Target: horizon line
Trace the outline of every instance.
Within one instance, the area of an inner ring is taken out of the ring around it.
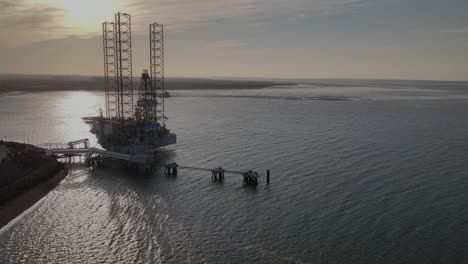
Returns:
[[[387,78],[363,78],[327,77],[252,77],[238,76],[240,77],[232,76],[170,76],[164,78],[168,79],[173,78],[198,79],[207,79],[230,80],[255,80],[255,79],[264,81],[285,80],[297,81],[298,80],[354,80],[387,81],[418,81],[441,82],[468,82],[468,79],[462,80],[426,79],[409,79]],[[10,75],[29,76],[46,76],[69,77],[73,76],[80,77],[105,77],[102,75],[72,74],[43,74],[13,73],[0,73],[0,76]],[[134,78],[138,78],[139,75],[135,75]]]

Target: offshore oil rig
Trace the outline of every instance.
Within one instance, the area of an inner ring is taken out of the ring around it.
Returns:
[[[176,143],[176,135],[166,128],[165,103],[166,92],[164,81],[164,28],[162,24],[155,23],[149,24],[150,57],[149,70],[143,70],[137,94],[134,89],[132,58],[131,15],[118,12],[115,16],[115,22],[106,22],[102,23],[103,37],[105,105],[105,111],[100,110],[99,116],[82,118],[85,122],[91,126],[91,132],[96,135],[98,143],[109,152],[122,154],[129,157],[128,161],[141,164],[149,164],[153,162],[154,156],[158,149]]]
[[[165,104],[165,98],[167,94],[164,83],[164,28],[162,24],[156,23],[149,24],[150,56],[150,70],[142,70],[138,92],[134,91],[134,85],[132,61],[131,18],[130,14],[118,12],[115,16],[115,22],[106,22],[102,23],[103,35],[105,101],[105,112],[101,108],[98,116],[84,117],[83,121],[91,126],[91,132],[96,135],[97,140],[102,148],[89,147],[89,139],[74,140],[65,144],[55,143],[50,143],[42,145],[47,156],[53,155],[59,158],[65,158],[70,164],[77,156],[80,160],[83,155],[89,168],[108,165],[108,160],[118,160],[123,161],[130,165],[141,165],[148,169],[153,168],[156,162],[155,155],[159,149],[172,144],[176,144],[176,136],[166,127]],[[221,167],[207,168],[180,165],[174,162],[163,165],[165,169],[164,174],[176,177],[179,169],[206,171],[210,172],[212,181],[222,182],[226,173],[242,175],[245,185],[257,186],[260,175],[254,171],[238,171],[226,170]],[[271,172],[267,170],[266,181],[269,185]]]

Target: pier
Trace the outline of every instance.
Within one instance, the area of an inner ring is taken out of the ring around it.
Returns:
[[[85,161],[90,169],[107,164],[104,160],[104,158],[119,160],[132,164],[142,165],[148,168],[152,166],[154,162],[152,155],[138,154],[126,154],[90,147],[89,146],[89,139],[82,139],[80,140],[72,141],[65,144],[53,143],[43,144],[41,147],[45,148],[45,152],[46,156],[56,156],[59,158],[66,158],[69,163],[71,163],[74,157],[85,157]],[[185,170],[192,170],[205,171],[210,173],[212,182],[221,182],[225,179],[225,175],[228,174],[240,175],[243,179],[243,184],[249,186],[258,186],[260,175],[258,172],[250,170],[244,171],[227,170],[222,167],[209,168],[179,165],[175,162],[164,164],[164,174],[170,176],[177,176],[180,169]],[[267,170],[266,177],[266,183],[270,184],[270,170]]]
[[[188,166],[183,166],[173,162],[174,163],[169,163],[165,165],[165,174],[171,176],[177,176],[178,170],[179,169],[191,170],[206,171],[211,173],[211,179],[217,182],[221,182],[225,179],[225,174],[234,174],[239,175],[243,177],[243,184],[250,186],[257,186],[259,181],[260,176],[258,172],[250,170],[244,172],[240,171],[226,170],[222,167],[212,168],[207,168]],[[267,184],[269,184],[270,175],[270,171],[267,169]]]

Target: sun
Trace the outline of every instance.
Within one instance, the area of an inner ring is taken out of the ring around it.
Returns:
[[[61,19],[61,22],[64,27],[69,29],[76,34],[83,33],[92,33],[101,30],[99,25],[106,20],[113,20],[114,14],[119,11],[125,9],[126,5],[125,0],[39,0],[39,2],[48,6],[56,8],[63,12]]]

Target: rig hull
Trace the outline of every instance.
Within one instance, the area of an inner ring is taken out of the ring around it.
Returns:
[[[129,119],[121,120],[112,118],[96,117],[84,117],[84,121],[91,126],[91,133],[95,134],[99,144],[106,150],[139,157],[134,163],[148,163],[154,161],[154,155],[159,149],[176,143],[177,139],[176,135],[171,133],[165,126],[161,127],[158,123],[142,123],[135,119]]]

